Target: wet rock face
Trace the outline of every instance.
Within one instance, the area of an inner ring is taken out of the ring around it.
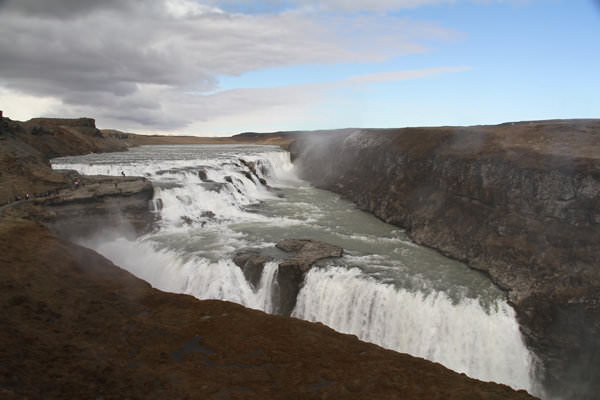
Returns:
[[[261,251],[256,249],[245,249],[236,253],[233,258],[234,263],[241,268],[247,281],[251,283],[255,288],[258,286],[265,264],[273,259],[272,257],[261,254]]]
[[[303,284],[305,275],[317,261],[328,258],[338,258],[342,256],[343,252],[343,248],[319,241],[304,239],[286,239],[277,243],[276,247],[288,253],[293,252],[295,255],[280,262],[277,276],[279,304],[278,314],[290,316],[295,306],[298,294]]]
[[[257,166],[255,162],[243,160],[244,159],[240,159],[241,164],[245,166],[248,170],[248,172],[243,172],[248,179],[252,181],[254,181],[253,177],[255,177],[258,182],[265,186],[267,186],[267,184],[266,180],[259,175],[257,171]]]
[[[515,307],[529,346],[541,357],[546,371],[545,382],[558,394],[573,398],[587,398],[600,391],[598,380],[579,381],[578,390],[569,383],[581,364],[595,365],[595,374],[600,373],[600,272],[598,265],[600,254],[600,121],[550,121],[546,122],[467,128],[422,128],[395,130],[368,130],[343,134],[300,137],[291,147],[293,159],[303,178],[322,188],[342,194],[352,200],[361,208],[388,222],[405,228],[416,242],[432,247],[451,257],[467,262],[471,267],[484,271],[501,287],[507,290],[510,301]],[[565,308],[581,316],[562,323]]]
[[[60,190],[57,194],[40,201],[46,207],[37,218],[52,230],[64,237],[73,238],[85,237],[103,229],[111,228],[120,230],[127,229],[133,234],[140,234],[151,228],[155,215],[149,210],[149,202],[153,197],[153,188],[151,182],[144,178],[136,177],[82,176],[78,178],[79,185],[73,184],[72,188]]]
[[[286,259],[280,263],[280,268],[293,268],[303,273],[307,272],[314,263],[322,259],[334,257],[341,257],[343,253],[343,249],[337,246],[326,243],[313,240],[301,239],[286,239],[277,243],[276,247],[286,252],[292,252],[297,253],[293,257]]]
[[[286,239],[277,243],[276,247],[286,253],[296,253],[292,256],[284,259],[279,263],[277,273],[277,284],[273,292],[273,303],[275,307],[275,313],[287,316],[291,315],[296,303],[297,296],[303,284],[305,275],[316,262],[323,259],[342,256],[343,248],[326,243],[313,240],[301,239]],[[233,258],[234,263],[242,269],[246,278],[254,287],[258,287],[265,263],[276,259],[267,253],[270,249],[243,249],[236,253]]]

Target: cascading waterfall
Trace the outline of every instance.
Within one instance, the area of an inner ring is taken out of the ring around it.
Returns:
[[[516,388],[532,389],[532,356],[523,343],[513,310],[506,302],[504,295],[485,278],[463,265],[410,242],[402,232],[358,210],[351,204],[330,193],[315,189],[295,177],[288,153],[275,148],[252,146],[144,146],[128,152],[53,159],[55,169],[74,169],[83,174],[136,175],[148,177],[155,185],[155,197],[149,208],[161,216],[157,231],[134,240],[125,239],[117,232],[102,232],[80,241],[161,290],[192,295],[200,299],[222,299],[269,312],[274,310],[273,295],[278,262],[268,262],[256,287],[247,282],[242,271],[232,261],[233,254],[242,248],[269,248],[282,238],[311,238],[342,246],[347,254],[335,263],[323,263],[310,270],[298,297],[292,316],[324,323],[341,332],[356,334],[360,339],[441,363],[450,368],[476,378],[506,383]]]
[[[220,260],[212,262],[205,258],[190,257],[186,258],[168,250],[159,251],[150,243],[146,241],[133,241],[123,238],[101,238],[97,237],[91,240],[83,240],[81,244],[94,249],[102,254],[110,255],[110,260],[151,284],[156,288],[168,292],[189,294],[201,299],[217,299],[235,302],[244,306],[269,312],[273,312],[272,291],[278,265],[274,262],[266,263],[258,288],[253,288],[246,280],[241,270],[230,260]]]
[[[361,339],[392,349],[439,362],[452,369],[483,380],[499,380],[520,388],[529,388],[529,376],[531,361],[521,339],[513,311],[506,302],[498,302],[488,311],[475,299],[464,298],[455,304],[444,292],[433,291],[427,295],[420,291],[413,292],[387,284],[382,284],[362,274],[360,270],[335,267],[311,270],[306,278],[304,287],[299,294],[293,316],[311,321],[319,321],[341,332],[355,334]]]

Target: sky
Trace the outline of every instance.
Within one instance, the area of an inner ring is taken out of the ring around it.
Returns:
[[[225,136],[248,131],[298,130],[492,124],[514,121],[566,118],[600,118],[600,0],[247,0],[0,0],[0,109],[10,119],[21,120],[37,117],[94,117],[99,127],[139,133]]]

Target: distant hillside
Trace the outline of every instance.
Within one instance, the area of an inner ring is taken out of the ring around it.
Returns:
[[[173,145],[196,144],[248,144],[275,145],[287,147],[293,139],[292,133],[286,132],[282,132],[267,134],[257,133],[236,135],[231,137],[209,137],[187,136],[153,135],[142,135],[131,133],[127,133],[115,130],[102,130],[102,134],[105,138],[114,139],[129,146],[150,145]]]
[[[18,196],[22,197],[27,193],[33,194],[55,189],[57,187],[68,184],[65,177],[51,169],[49,159],[60,156],[83,154],[94,152],[106,152],[123,151],[127,149],[127,144],[113,138],[105,138],[95,126],[95,121],[89,118],[71,119],[58,119],[38,118],[23,122],[16,121],[0,117],[0,205],[12,200]]]

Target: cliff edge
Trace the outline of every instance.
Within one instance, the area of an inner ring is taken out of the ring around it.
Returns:
[[[38,118],[25,122],[14,121],[8,118],[0,118],[0,187],[0,205],[22,198],[28,193],[31,195],[44,193],[59,188],[68,187],[71,183],[68,176],[52,170],[50,166],[49,159],[60,156],[84,154],[92,152],[106,152],[123,151],[127,149],[127,145],[113,138],[104,138],[96,127],[94,120],[89,118],[71,119],[60,119]]]
[[[600,276],[600,120],[558,120],[514,123],[491,126],[355,130],[299,135],[291,147],[292,156],[302,176],[319,187],[339,193],[385,221],[405,228],[416,242],[434,248],[487,274],[502,288],[507,290],[509,299],[517,311],[522,330],[529,345],[541,358],[545,387],[551,392],[567,398],[595,398],[600,388]]]

